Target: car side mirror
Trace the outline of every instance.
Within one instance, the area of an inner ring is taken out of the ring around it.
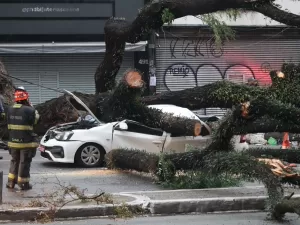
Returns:
[[[126,123],[122,122],[121,121],[118,125],[118,127],[119,129],[124,131],[127,130],[128,130],[128,125]]]

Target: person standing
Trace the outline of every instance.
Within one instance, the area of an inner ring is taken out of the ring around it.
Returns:
[[[35,157],[38,144],[35,140],[33,130],[33,126],[37,123],[39,119],[39,115],[37,111],[32,107],[29,101],[29,95],[23,87],[20,87],[15,90],[14,99],[16,100],[14,105],[9,107],[7,111],[7,117],[9,136],[8,146],[10,150],[11,157],[10,170],[9,168],[8,181],[6,187],[10,189],[14,188],[16,184],[23,190],[27,190],[32,189],[32,185],[30,183],[30,168],[33,157]]]

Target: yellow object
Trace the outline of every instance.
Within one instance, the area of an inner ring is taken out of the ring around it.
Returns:
[[[34,148],[38,147],[38,143],[33,142],[29,143],[20,143],[8,142],[8,147],[16,149],[32,148]]]
[[[8,124],[8,129],[11,130],[33,130],[33,127],[28,125],[20,125]]]
[[[18,177],[18,183],[26,183],[30,181],[30,178],[24,178]]]
[[[16,177],[14,174],[10,173],[9,172],[8,177],[9,179],[14,180]]]

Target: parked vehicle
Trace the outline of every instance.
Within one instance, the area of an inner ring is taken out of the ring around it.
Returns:
[[[198,147],[203,147],[207,145],[211,139],[211,131],[208,125],[197,117],[193,112],[186,108],[179,107],[172,105],[151,105],[148,107],[159,109],[166,113],[172,113],[176,116],[186,117],[199,120],[202,124],[203,130],[207,135],[194,137],[190,136],[175,136],[160,129],[148,127],[143,124],[130,120],[125,120],[116,122],[106,123],[99,121],[87,106],[77,97],[72,92],[65,91],[70,95],[80,104],[85,108],[89,115],[80,118],[75,122],[63,124],[50,128],[40,141],[40,145],[38,149],[41,153],[41,156],[55,162],[66,163],[75,163],[81,166],[88,167],[94,167],[101,166],[104,159],[104,155],[113,149],[121,148],[136,149],[144,150],[148,152],[156,153],[165,152],[182,152],[186,151],[188,145],[192,145]]]

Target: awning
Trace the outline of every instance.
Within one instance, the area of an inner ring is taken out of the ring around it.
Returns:
[[[18,43],[0,44],[0,54],[48,54],[63,53],[67,54],[86,53],[100,53],[105,52],[105,42],[71,42],[69,43]],[[142,42],[139,42],[135,44],[126,43],[125,51],[144,51],[147,44],[147,40]]]

